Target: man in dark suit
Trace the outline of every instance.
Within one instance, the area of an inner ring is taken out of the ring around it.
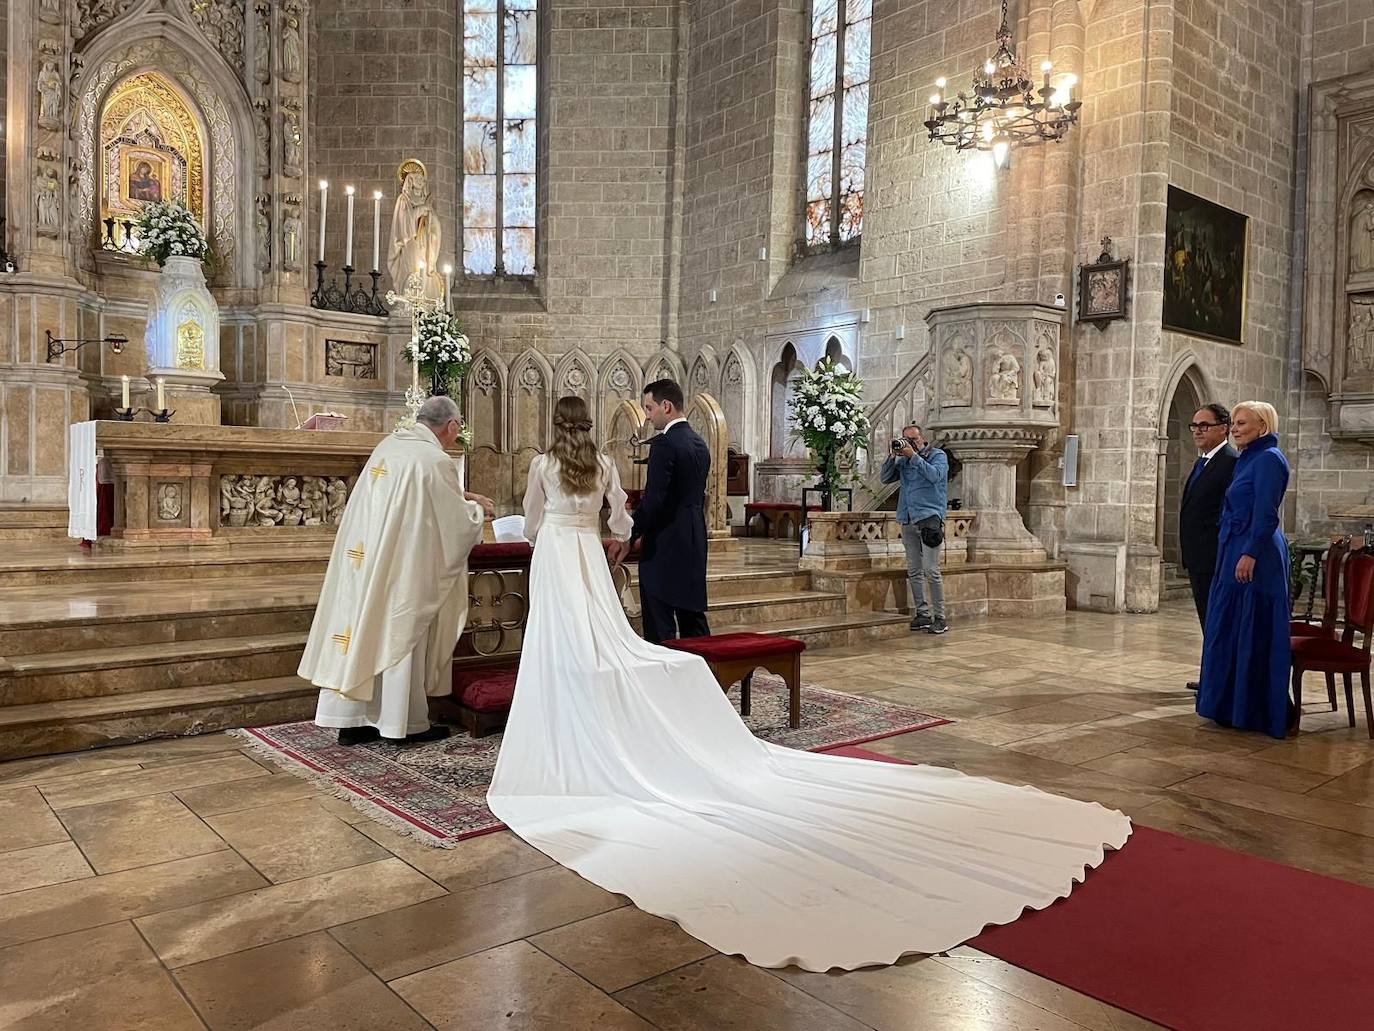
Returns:
[[[1228,442],[1231,421],[1228,408],[1213,402],[1198,410],[1188,426],[1199,455],[1186,482],[1181,500],[1179,526],[1182,563],[1188,574],[1198,616],[1205,633],[1208,599],[1218,554],[1218,525],[1226,493],[1233,475],[1238,453]],[[1197,682],[1189,682],[1188,689],[1197,691]]]
[[[678,637],[708,636],[706,584],[707,541],[704,507],[711,458],[707,444],[687,423],[683,415],[684,396],[681,387],[671,380],[658,380],[646,386],[642,399],[646,417],[659,433],[651,439],[645,490],[634,517],[631,541],[611,545],[610,555],[614,564],[621,562],[635,539],[643,538],[638,570],[644,639],[657,644]]]

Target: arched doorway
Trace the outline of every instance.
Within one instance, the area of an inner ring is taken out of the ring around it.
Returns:
[[[1180,588],[1182,578],[1179,530],[1179,510],[1183,489],[1196,457],[1188,425],[1199,408],[1211,400],[1197,365],[1190,361],[1175,366],[1178,371],[1171,378],[1173,389],[1162,412],[1159,431],[1160,468],[1158,489],[1160,498],[1158,527],[1156,533],[1165,575],[1161,580],[1161,589],[1165,597],[1186,593],[1186,583]]]

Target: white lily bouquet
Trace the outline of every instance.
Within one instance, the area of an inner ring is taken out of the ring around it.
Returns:
[[[417,315],[415,336],[406,349],[406,358],[413,363],[418,362],[421,374],[431,380],[433,394],[447,393],[466,372],[473,360],[469,338],[459,330],[456,317],[444,311],[422,311]]]
[[[805,373],[796,386],[788,403],[794,431],[817,458],[823,486],[832,494],[841,486],[840,465],[842,460],[851,460],[857,450],[867,450],[870,430],[869,419],[861,399],[863,384],[855,375],[826,358],[816,368]]]
[[[172,256],[183,256],[204,260],[209,254],[209,244],[204,232],[190,211],[180,201],[152,202],[143,209],[139,218],[137,230],[141,254],[151,258],[161,266]]]

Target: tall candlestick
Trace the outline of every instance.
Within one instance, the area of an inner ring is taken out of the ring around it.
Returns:
[[[165,380],[160,377],[156,380],[157,394],[157,406],[159,411],[166,410],[165,396],[164,391]]]
[[[453,269],[452,264],[444,264],[443,269],[445,280],[445,310],[451,310],[451,284]]]
[[[319,180],[320,192],[319,254],[319,260],[323,263],[325,255],[326,223],[327,211],[327,200],[329,184],[326,180]]]
[[[351,268],[353,264],[352,256],[354,211],[354,187],[347,184],[345,188],[346,196],[346,205],[347,213],[345,267]]]
[[[380,247],[380,224],[382,191],[374,191],[373,197],[374,201],[373,254],[372,266],[374,271],[380,271],[379,257]]]
[[[418,336],[413,334],[411,343],[412,357],[412,390],[418,394],[419,386],[419,367]]]
[[[128,375],[122,375],[122,382],[121,407],[127,410],[130,406],[130,380]]]

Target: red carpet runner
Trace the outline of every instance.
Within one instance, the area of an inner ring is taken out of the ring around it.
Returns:
[[[1370,937],[1374,930],[1374,891],[1138,825],[1124,849],[1107,857],[1068,898],[972,939],[968,945],[1099,1000],[1180,1031],[1346,1031],[1374,1027],[1374,992],[1370,988]],[[894,762],[902,760],[853,747],[830,750],[837,754]]]

